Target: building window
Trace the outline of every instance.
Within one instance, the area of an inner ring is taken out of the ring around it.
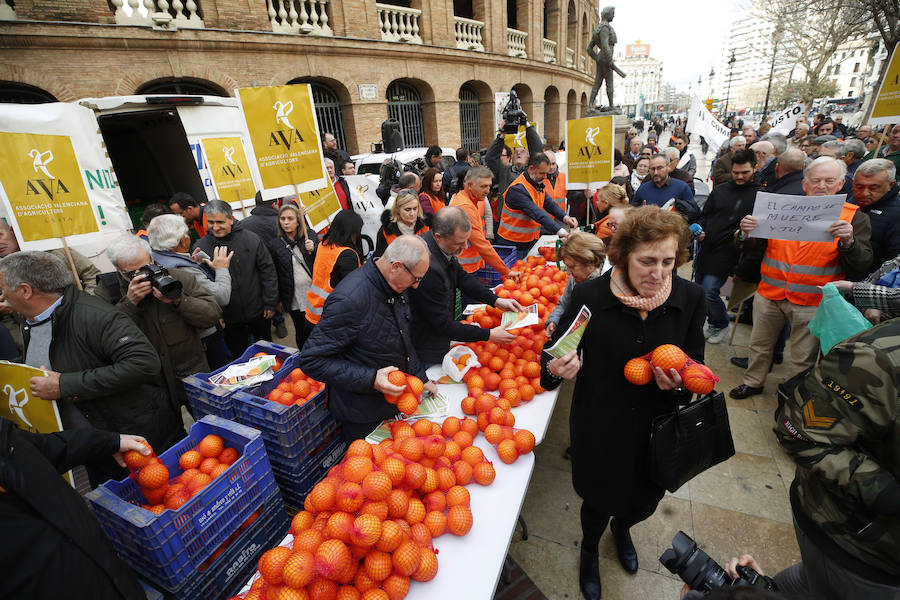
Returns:
[[[36,104],[54,102],[58,102],[55,97],[43,89],[25,84],[4,81],[0,81],[0,103]]]
[[[470,85],[465,84],[461,86],[459,93],[459,107],[461,139],[461,146],[472,151],[477,151],[480,147],[480,115],[477,91]]]
[[[855,63],[853,71],[855,73],[859,73],[860,63],[856,62],[858,63]]]
[[[345,137],[342,119],[341,106],[337,94],[327,85],[317,82],[310,82],[318,124],[320,137],[326,132],[334,135],[340,148],[346,149]]]
[[[518,29],[517,8],[517,0],[507,0],[507,27],[513,29]]]
[[[408,83],[397,81],[393,81],[387,89],[388,111],[388,117],[399,121],[405,147],[425,147],[424,133],[423,114],[420,95],[417,89]]]
[[[155,81],[144,84],[139,87],[136,92],[137,95],[202,95],[228,97],[229,95],[226,91],[212,83],[200,80],[170,78]]]

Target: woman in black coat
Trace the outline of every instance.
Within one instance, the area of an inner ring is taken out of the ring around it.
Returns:
[[[689,237],[687,226],[678,214],[650,206],[632,209],[612,240],[608,259],[615,267],[597,279],[575,286],[569,305],[548,345],[553,344],[567,329],[584,305],[593,313],[580,345],[581,359],[574,350],[559,360],[543,355],[542,386],[552,390],[565,378],[577,377],[572,402],[570,425],[573,484],[582,501],[581,516],[583,535],[579,583],[587,600],[601,597],[597,546],[611,516],[620,562],[627,571],[634,573],[639,566],[628,528],[652,515],[666,490],[649,478],[648,453],[650,426],[655,417],[672,411],[676,403],[690,400],[676,371],[654,370],[655,381],[639,387],[626,381],[623,370],[627,360],[650,353],[661,344],[676,344],[698,363],[704,358],[703,324],[707,312],[702,288],[678,277],[674,270],[687,260]]]
[[[290,203],[281,207],[278,212],[277,236],[266,242],[274,263],[278,279],[279,311],[290,315],[295,328],[296,347],[300,349],[310,333],[311,325],[304,316],[307,303],[306,296],[310,286],[314,261],[318,240],[316,235],[310,236],[303,216],[297,205]]]

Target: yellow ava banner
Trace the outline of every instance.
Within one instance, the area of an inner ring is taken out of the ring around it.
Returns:
[[[327,179],[327,185],[323,188],[307,192],[300,193],[297,198],[306,210],[308,221],[316,232],[320,231],[325,227],[330,225],[331,220],[337,212],[341,211],[341,206],[330,180],[331,179]]]
[[[521,125],[519,126],[516,134],[505,134],[505,144],[511,148],[514,149],[519,147],[527,149],[526,135],[526,127]],[[531,127],[536,127],[536,123],[530,123]]]
[[[870,123],[878,125],[885,125],[900,122],[900,59],[898,59],[898,47],[895,47],[874,103]]]
[[[20,240],[27,242],[97,232],[98,226],[82,178],[71,140],[69,136],[0,132],[0,180],[6,193],[19,228]]]
[[[244,150],[242,140],[238,137],[226,137],[222,138],[207,138],[201,140],[210,173],[219,198],[227,202],[250,200],[255,198],[256,188],[251,176],[250,169]]]
[[[323,179],[325,175],[312,100],[309,85],[295,85],[243,88],[237,90],[264,188],[269,189],[298,185]],[[321,187],[323,182],[319,181],[313,189]]]
[[[566,130],[567,186],[573,189],[584,189],[584,187],[608,182],[612,177],[612,171],[614,164],[614,116],[597,116],[566,121]]]

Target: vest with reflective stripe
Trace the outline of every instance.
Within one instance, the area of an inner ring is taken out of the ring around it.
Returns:
[[[458,262],[467,273],[474,273],[479,269],[484,267],[485,263],[477,248],[470,244],[458,255]],[[485,224],[484,209],[484,200],[475,201],[467,190],[462,190],[454,195],[449,206],[459,206],[466,201],[476,206],[476,211],[480,216],[483,230]]]
[[[786,299],[794,304],[806,306],[818,306],[822,297],[819,287],[829,282],[841,280],[846,276],[839,262],[838,242],[813,242],[769,239],[767,245],[767,250],[761,266],[761,280],[757,290],[763,297],[775,301]],[[839,219],[850,223],[858,207],[845,202]]]
[[[321,317],[325,301],[333,289],[330,284],[331,273],[341,252],[351,248],[340,246],[334,246],[326,244],[320,244],[316,253],[311,284],[307,296],[308,305],[305,315],[307,320],[316,325]]]
[[[557,204],[563,212],[566,212],[567,204],[566,173],[560,172],[557,174],[555,186],[549,187],[550,182],[549,178],[545,180],[549,186],[545,188],[549,195]]]
[[[537,240],[540,236],[541,226],[521,211],[509,208],[505,200],[510,188],[518,184],[522,185],[538,208],[543,209],[546,193],[537,191],[526,179],[523,172],[511,183],[504,195],[504,201],[500,217],[500,223],[497,233],[504,239],[515,242],[525,243]]]
[[[400,235],[398,234],[394,234],[389,232],[383,227],[381,230],[381,234],[385,239],[388,246]],[[415,235],[421,235],[429,231],[429,227],[423,224],[421,228],[415,231]]]

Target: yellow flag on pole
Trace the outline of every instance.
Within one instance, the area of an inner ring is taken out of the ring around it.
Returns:
[[[225,137],[223,138],[206,138],[201,140],[215,189],[219,198],[230,202],[235,195],[242,201],[255,199],[256,187],[253,182],[242,141],[239,137]]]
[[[614,116],[608,115],[566,121],[566,155],[567,185],[568,189],[583,189],[600,186],[610,181],[614,164]]]

